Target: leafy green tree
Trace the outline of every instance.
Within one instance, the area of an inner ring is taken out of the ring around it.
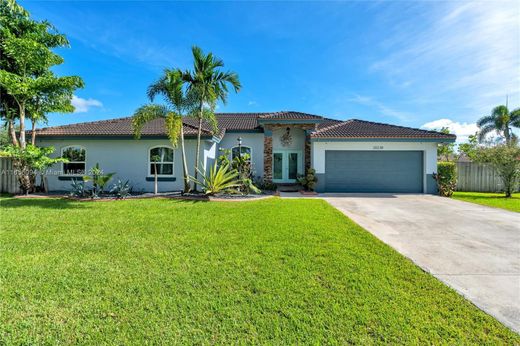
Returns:
[[[454,151],[455,145],[454,143],[440,143],[439,145],[438,143],[437,151],[438,159],[444,161],[450,161],[450,158],[454,156],[455,150]],[[446,134],[450,134],[450,129],[446,127],[442,127],[444,128],[441,128],[440,132]]]
[[[512,127],[520,128],[520,107],[510,112],[507,105],[500,105],[493,109],[490,115],[482,117],[477,121],[477,125],[480,129],[478,138],[479,142],[484,142],[486,135],[494,131],[505,138],[507,145],[517,138],[512,131]]]
[[[63,101],[68,101],[69,106],[74,90],[83,86],[83,81],[77,76],[58,77],[49,69],[64,62],[63,59],[51,50],[55,48],[68,47],[68,42],[65,36],[57,32],[53,26],[46,21],[39,22],[31,19],[26,11],[13,1],[9,0],[0,2],[0,93],[7,99],[1,105],[2,117],[8,122],[11,136],[14,136],[14,120],[19,122],[19,137],[16,141],[13,137],[13,144],[25,148],[27,143],[26,138],[26,118],[32,110],[35,120],[43,110],[50,111],[69,111],[74,108],[63,107]],[[56,107],[56,99],[60,99],[59,107]],[[44,108],[39,106],[45,104]]]
[[[34,185],[37,173],[41,176],[42,186],[44,181],[43,176],[46,169],[59,162],[68,162],[68,160],[64,158],[51,158],[50,156],[54,151],[54,147],[38,147],[28,144],[25,149],[19,146],[11,145],[6,146],[0,154],[0,156],[11,158],[15,164],[16,173],[19,178],[21,190],[26,194],[34,190]]]
[[[197,99],[198,107],[195,115],[198,120],[198,127],[196,151],[194,189],[197,190],[197,177],[199,170],[201,136],[203,121],[208,121],[216,131],[217,127],[214,111],[215,105],[219,100],[226,104],[228,93],[228,84],[237,92],[242,88],[237,74],[229,71],[224,72],[220,69],[225,66],[223,60],[216,57],[211,53],[205,54],[198,46],[192,46],[192,52],[194,61],[193,70],[184,72],[183,77],[184,81],[188,84],[188,91],[193,93]]]
[[[155,119],[161,118],[165,119],[166,132],[173,146],[176,147],[180,138],[183,168],[184,192],[190,191],[190,185],[186,157],[183,127],[183,117],[190,115],[196,105],[196,100],[192,94],[186,92],[183,87],[182,72],[178,69],[166,69],[160,79],[148,87],[148,96],[152,103],[157,96],[162,96],[168,105],[149,104],[139,108],[134,114],[132,121],[134,134],[136,138],[140,138],[142,129],[145,124]]]
[[[486,163],[492,165],[495,170],[502,180],[504,187],[505,197],[509,198],[517,187],[520,179],[520,147],[515,143],[510,144],[501,144],[491,147],[482,147],[478,149],[477,160],[479,162]]]
[[[475,161],[477,158],[479,146],[478,136],[478,132],[473,135],[468,136],[468,142],[460,144],[458,147],[459,155],[463,155],[470,159],[471,161]]]

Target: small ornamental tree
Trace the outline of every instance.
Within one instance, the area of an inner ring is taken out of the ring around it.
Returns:
[[[439,193],[440,196],[447,197],[451,197],[456,188],[457,178],[456,166],[454,162],[438,162],[437,169],[437,173],[432,174],[435,180],[436,180]]]
[[[495,170],[501,179],[504,186],[505,197],[509,198],[518,186],[520,179],[520,148],[518,144],[513,142],[509,145],[503,144],[492,147],[479,148],[477,157],[477,161],[480,162],[490,164]]]

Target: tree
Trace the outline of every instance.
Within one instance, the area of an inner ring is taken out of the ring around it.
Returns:
[[[73,91],[78,88],[83,87],[83,81],[77,76],[58,77],[50,71],[51,67],[63,63],[63,59],[52,51],[52,48],[65,47],[69,44],[65,36],[57,32],[51,24],[45,21],[40,22],[31,19],[26,11],[13,1],[9,0],[0,2],[0,67],[0,92],[3,99],[0,110],[2,116],[8,123],[9,131],[12,137],[13,145],[18,145],[22,148],[26,148],[26,127],[25,122],[29,111],[35,111],[34,120],[41,110],[51,111],[72,110],[70,103]],[[15,141],[14,124],[17,119],[19,123],[19,138]],[[59,107],[55,108],[56,98],[60,100]],[[69,107],[62,106],[68,102]],[[41,108],[42,103],[46,106]],[[50,97],[53,101],[49,102]]]
[[[494,131],[505,138],[506,144],[510,144],[516,137],[512,131],[512,127],[520,128],[520,107],[510,112],[507,105],[501,105],[496,107],[492,110],[491,115],[485,116],[481,118],[477,121],[477,125],[480,129],[478,138],[479,142],[484,142],[486,135]]]
[[[63,59],[51,50],[55,48],[67,47],[69,44],[65,36],[57,32],[53,26],[46,21],[36,21],[30,18],[29,13],[20,6],[13,0],[2,0],[0,4],[0,118],[6,123],[12,145],[23,150],[27,149],[26,130],[26,119],[32,120],[32,132],[31,145],[35,144],[35,130],[37,121],[45,120],[46,112],[70,112],[74,110],[71,102],[73,91],[78,88],[83,87],[83,82],[80,77],[74,76],[57,77],[50,69],[62,63]],[[17,170],[22,173],[17,176],[24,191],[32,190],[33,177],[30,173],[36,167],[26,165],[31,164],[32,160],[26,160],[24,152],[13,156],[13,163]],[[18,138],[15,129],[18,125]],[[28,152],[28,156],[33,155]]]
[[[520,179],[520,147],[515,143],[510,144],[502,144],[491,147],[483,147],[478,149],[477,161],[490,164],[495,170],[502,180],[504,187],[505,196],[509,198],[517,187]]]
[[[186,93],[183,87],[182,72],[178,69],[166,69],[160,79],[148,87],[148,98],[153,102],[156,96],[162,96],[167,103],[167,106],[151,104],[140,107],[134,114],[132,121],[134,134],[136,138],[140,138],[143,126],[150,121],[159,118],[165,119],[165,130],[173,146],[176,147],[179,139],[180,139],[183,167],[184,192],[190,191],[190,184],[187,165],[183,127],[183,117],[192,113],[196,105],[194,96],[190,93]]]
[[[198,46],[193,46],[192,51],[194,62],[193,71],[187,71],[183,73],[183,79],[188,85],[188,91],[193,93],[197,97],[198,107],[195,115],[198,120],[198,127],[196,151],[194,189],[197,190],[197,178],[199,170],[200,152],[201,136],[203,121],[208,121],[216,131],[217,127],[214,110],[216,104],[219,100],[226,104],[228,93],[228,84],[237,92],[242,88],[237,74],[229,71],[225,72],[220,70],[224,66],[224,62],[211,53],[205,54]]]
[[[478,132],[473,135],[468,136],[468,141],[469,142],[460,144],[458,148],[459,154],[461,156],[463,155],[470,159],[471,161],[475,161],[477,159],[479,146],[478,137]]]
[[[437,155],[439,160],[450,161],[450,159],[454,154],[454,150],[455,144],[453,143],[440,143],[442,144],[438,144],[437,151]],[[444,128],[441,128],[440,132],[446,134],[450,134],[450,129],[446,127],[442,127]]]

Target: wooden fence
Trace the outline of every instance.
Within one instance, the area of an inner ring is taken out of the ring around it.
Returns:
[[[12,194],[21,193],[21,190],[19,186],[18,180],[14,173],[12,161],[11,159],[7,158],[0,157],[0,193],[8,193]]]
[[[498,192],[503,191],[503,183],[493,168],[488,165],[472,162],[457,162],[457,173],[458,177],[457,186],[457,191],[487,192]]]

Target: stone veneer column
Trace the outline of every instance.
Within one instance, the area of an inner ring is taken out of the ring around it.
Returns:
[[[311,167],[311,142],[310,133],[309,131],[305,131],[305,149],[304,158],[305,162],[304,167],[304,174],[308,173],[307,172]]]
[[[273,150],[272,141],[272,133],[270,129],[265,129],[264,132],[264,180],[270,182],[272,182],[272,154]]]

